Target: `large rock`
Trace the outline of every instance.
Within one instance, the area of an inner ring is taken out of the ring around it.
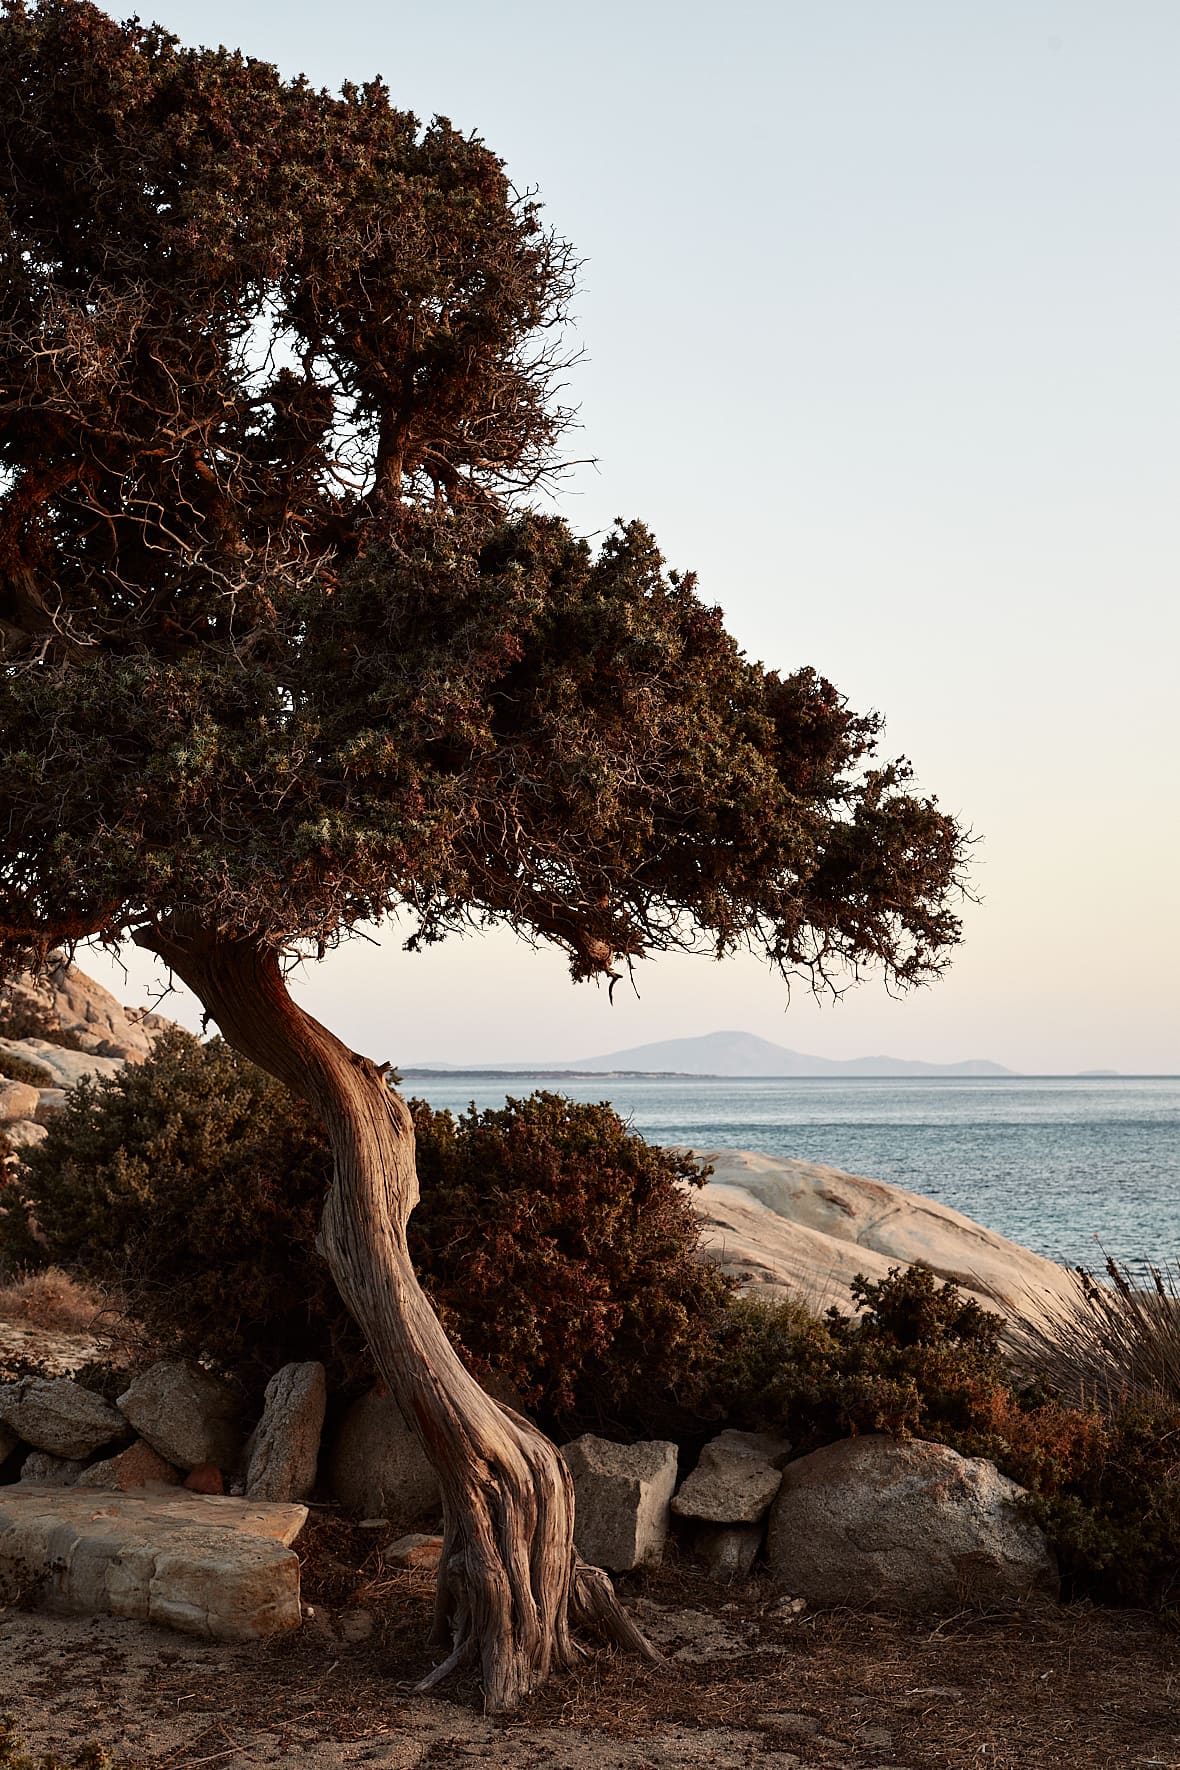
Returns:
[[[20,1150],[35,1147],[47,1138],[48,1132],[44,1126],[30,1119],[22,1119],[4,1126],[3,1135],[11,1150]]]
[[[173,1486],[180,1483],[179,1473],[144,1441],[139,1440],[117,1455],[92,1464],[79,1473],[75,1484],[79,1487],[132,1491],[158,1484]]]
[[[92,1077],[106,1079],[118,1075],[124,1064],[124,1058],[63,1048],[37,1036],[15,1040],[0,1038],[0,1052],[32,1065],[43,1073],[45,1089],[71,1089],[83,1078]],[[41,1088],[33,1089],[40,1105]]]
[[[242,1446],[237,1399],[227,1385],[198,1366],[186,1361],[159,1361],[134,1380],[117,1401],[118,1408],[142,1438],[168,1462],[185,1471],[210,1463],[225,1469],[234,1466]]]
[[[8,1126],[20,1120],[33,1120],[40,1103],[40,1094],[38,1088],[27,1083],[8,1079],[0,1075],[0,1126]]]
[[[337,1498],[363,1517],[381,1517],[405,1524],[440,1503],[439,1483],[415,1435],[390,1396],[374,1388],[348,1410],[336,1436],[328,1466],[328,1483]]]
[[[250,1442],[245,1491],[249,1498],[276,1501],[303,1501],[314,1487],[327,1394],[325,1370],[319,1362],[291,1363],[275,1374],[266,1387],[262,1417]]]
[[[50,1487],[65,1487],[75,1485],[87,1466],[85,1459],[58,1457],[42,1451],[32,1451],[22,1462],[19,1477],[21,1482]]]
[[[714,1169],[712,1178],[689,1196],[702,1221],[702,1252],[752,1294],[772,1300],[791,1295],[822,1309],[832,1304],[851,1312],[850,1281],[860,1272],[875,1280],[886,1277],[891,1267],[921,1262],[993,1311],[1038,1315],[1074,1294],[1067,1270],[983,1227],[951,1208],[900,1187],[817,1164],[746,1151],[722,1149],[686,1152]]]
[[[60,954],[54,954],[42,975],[22,974],[5,984],[3,994],[10,1012],[27,1012],[49,1028],[58,1029],[86,1052],[122,1060],[141,1061],[150,1053],[160,1029],[168,1023],[158,1015],[124,1009],[113,995]]]
[[[767,1555],[772,1572],[790,1592],[817,1604],[879,1602],[914,1612],[972,1602],[1002,1605],[1021,1602],[1033,1590],[1056,1591],[1056,1568],[1042,1533],[1014,1508],[1023,1491],[986,1460],[964,1458],[943,1445],[871,1435],[832,1444],[788,1466],[770,1521]]]
[[[662,1559],[677,1471],[676,1445],[666,1441],[648,1441],[630,1445],[617,1444],[588,1433],[564,1446],[561,1451],[573,1478],[575,1490],[575,1544],[586,1562],[618,1572],[657,1563]]]
[[[266,1506],[240,1500],[204,1497],[177,1490],[148,1494],[103,1493],[79,1488],[54,1489],[19,1485],[0,1488],[0,1592],[20,1591],[25,1602],[56,1611],[112,1614],[223,1641],[250,1641],[299,1627],[299,1560],[289,1546],[307,1518],[303,1506]]]
[[[782,1478],[781,1466],[790,1450],[786,1442],[765,1436],[731,1431],[722,1434],[704,1446],[696,1466],[672,1500],[672,1511],[680,1517],[718,1525],[753,1525],[762,1521],[779,1490]],[[770,1460],[778,1451],[778,1461]]]
[[[0,1386],[0,1419],[16,1436],[35,1449],[63,1458],[86,1458],[103,1446],[127,1436],[126,1422],[120,1413],[97,1395],[68,1378],[24,1378],[16,1382]]]

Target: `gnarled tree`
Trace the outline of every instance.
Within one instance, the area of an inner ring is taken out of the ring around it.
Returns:
[[[284,985],[284,956],[325,947],[399,909],[413,919],[412,944],[492,921],[566,949],[575,979],[612,977],[636,958],[672,948],[759,949],[777,967],[825,980],[874,962],[901,985],[936,975],[953,941],[963,838],[952,820],[910,789],[904,764],[875,764],[876,717],[860,717],[812,670],[781,677],[750,662],[638,524],[621,528],[596,552],[523,499],[552,458],[570,257],[481,142],[395,110],[378,82],[331,96],[232,53],[185,50],[158,28],[116,24],[87,0],[4,0],[0,39],[0,956],[8,967],[64,941],[131,939],[163,956],[238,1049],[309,1098],[324,1118],[336,1158],[321,1247],[383,1375],[440,1474],[446,1522],[437,1616],[450,1667],[477,1657],[489,1709],[508,1708],[576,1654],[571,1626],[590,1617],[641,1648],[605,1581],[574,1555],[571,1486],[558,1453],[526,1421],[486,1398],[452,1352],[413,1277],[404,1232],[416,1195],[412,1124],[379,1070],[294,1005]]]

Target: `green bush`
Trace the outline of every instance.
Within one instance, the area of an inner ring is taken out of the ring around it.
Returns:
[[[44,1088],[53,1084],[45,1069],[40,1066],[0,1050],[0,1078],[8,1080],[22,1082],[39,1088]],[[9,1036],[0,1031],[0,1037]]]
[[[0,1198],[0,1254],[15,1266],[52,1262],[120,1291],[132,1311],[167,1349],[207,1355],[254,1386],[286,1359],[320,1357],[337,1383],[368,1374],[368,1355],[313,1244],[332,1165],[322,1132],[304,1105],[216,1039],[206,1045],[175,1029],[163,1035],[149,1061],[78,1089],[22,1166],[20,1191]],[[421,1201],[410,1223],[410,1248],[424,1285],[477,1375],[497,1372],[545,1419],[639,1430],[711,1355],[710,1325],[731,1293],[726,1279],[693,1258],[699,1230],[682,1182],[699,1177],[682,1160],[643,1143],[610,1109],[540,1093],[496,1111],[452,1116],[414,1102]],[[30,1206],[40,1240],[29,1229]]]
[[[694,1259],[700,1228],[684,1186],[701,1180],[694,1165],[639,1138],[606,1104],[583,1104],[541,1091],[498,1110],[471,1110],[458,1118],[414,1102],[422,1199],[410,1222],[410,1243],[417,1270],[454,1337],[478,1371],[499,1370],[543,1415],[573,1424],[634,1431],[648,1428],[671,1407],[673,1392],[708,1367],[713,1355],[713,1327],[733,1289],[718,1272]]]
[[[694,1400],[702,1413],[711,1407],[730,1424],[782,1433],[803,1451],[854,1433],[885,1431],[901,1436],[942,1437],[986,1423],[991,1391],[1004,1377],[999,1338],[1001,1321],[961,1295],[954,1284],[941,1284],[929,1269],[918,1264],[875,1283],[859,1276],[850,1287],[859,1311],[849,1317],[832,1308],[821,1320],[793,1300],[773,1305],[736,1300],[718,1332],[714,1362]]]
[[[216,1039],[206,1046],[178,1028],[164,1033],[148,1062],[125,1066],[114,1079],[82,1081],[39,1145],[22,1153],[19,1186],[0,1193],[0,1257],[16,1268],[55,1264],[119,1293],[164,1349],[206,1354],[229,1367],[240,1367],[251,1384],[288,1359],[324,1356],[338,1378],[359,1368],[362,1345],[312,1244],[331,1167],[322,1133],[300,1101]],[[37,1223],[38,1239],[29,1231],[29,1206]]]

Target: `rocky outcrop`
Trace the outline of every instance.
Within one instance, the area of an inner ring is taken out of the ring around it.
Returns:
[[[58,1030],[77,1051],[121,1061],[141,1062],[149,1054],[161,1029],[169,1023],[154,1013],[143,1014],[123,1008],[114,996],[59,953],[51,957],[44,975],[22,974],[4,984],[3,1005],[6,1020],[14,1024],[26,1023],[50,1041]]]
[[[24,1600],[51,1610],[139,1619],[186,1633],[224,1641],[251,1641],[297,1628],[300,1624],[299,1559],[289,1547],[308,1516],[303,1506],[263,1506],[232,1499],[210,1499],[176,1490],[157,1494],[100,1493],[77,1488],[47,1488],[23,1484],[0,1488],[0,1591],[21,1591]]]
[[[101,1447],[128,1436],[125,1417],[96,1394],[67,1378],[46,1379],[28,1378],[0,1387],[0,1419],[17,1437],[35,1449],[59,1458],[85,1459]]]
[[[1042,1533],[1015,1508],[1023,1491],[987,1461],[962,1457],[944,1445],[872,1435],[840,1441],[788,1465],[771,1515],[767,1551],[771,1572],[789,1592],[817,1604],[884,1604],[911,1612],[965,1604],[1016,1605],[1034,1591],[1056,1591],[1056,1569]]]
[[[439,1482],[414,1434],[389,1394],[374,1389],[354,1403],[342,1421],[328,1465],[328,1483],[336,1498],[362,1517],[382,1517],[398,1523],[410,1523],[421,1513],[440,1504]]]
[[[275,1501],[303,1501],[310,1495],[315,1480],[327,1395],[325,1369],[319,1362],[291,1363],[272,1376],[266,1390],[262,1417],[248,1446],[248,1464],[245,1489],[248,1498]]]
[[[575,1544],[585,1561],[619,1573],[662,1560],[677,1472],[677,1447],[669,1441],[649,1441],[625,1446],[587,1434],[565,1445],[561,1451],[573,1478],[575,1491]]]
[[[696,1468],[690,1473],[672,1500],[672,1511],[679,1517],[712,1525],[738,1526],[760,1524],[778,1493],[790,1445],[766,1435],[728,1431],[709,1442],[701,1452]]]
[[[29,1116],[35,1116],[46,1096],[54,1096],[77,1085],[81,1080],[93,1077],[102,1080],[118,1075],[126,1059],[60,1047],[43,1038],[29,1037],[16,1040],[0,1038],[0,1056],[7,1055],[40,1072],[44,1077],[44,1085],[34,1090],[39,1096]]]
[[[44,1125],[34,1120],[25,1119],[5,1126],[3,1134],[10,1149],[16,1151],[24,1150],[35,1147],[46,1139],[48,1132]]]
[[[33,1119],[40,1104],[39,1090],[30,1084],[22,1081],[0,1078],[0,1126],[8,1127],[19,1121]]]
[[[702,1254],[739,1280],[746,1293],[771,1299],[791,1295],[820,1310],[832,1304],[850,1311],[849,1283],[860,1272],[875,1280],[885,1277],[891,1268],[921,1262],[993,1311],[1037,1314],[1073,1294],[1067,1270],[985,1228],[945,1205],[895,1186],[830,1167],[745,1151],[692,1151],[697,1162],[713,1167],[712,1178],[690,1198],[702,1221]]]
[[[167,1462],[187,1472],[206,1464],[228,1469],[236,1463],[242,1444],[237,1398],[227,1386],[210,1373],[187,1361],[163,1360],[151,1366],[119,1396],[116,1405],[138,1434]]]
[[[108,991],[57,954],[43,976],[20,975],[0,987],[0,1126],[11,1164],[19,1153],[45,1140],[45,1126],[64,1105],[69,1091],[86,1078],[113,1078],[127,1062],[143,1063],[168,1022],[161,1016],[124,1009]],[[6,1056],[15,1074],[23,1079],[10,1081],[3,1072]]]

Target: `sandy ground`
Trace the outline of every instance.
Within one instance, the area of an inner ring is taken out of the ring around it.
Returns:
[[[250,1647],[227,1647],[105,1617],[65,1618],[0,1607],[0,1712],[12,1712],[27,1746],[70,1756],[95,1741],[137,1770],[330,1770],[369,1765],[394,1770],[488,1765],[527,1770],[901,1770],[1180,1770],[1180,1639],[1149,1616],[1069,1604],[1002,1616],[966,1609],[953,1616],[916,1619],[846,1610],[791,1616],[767,1579],[718,1588],[673,1547],[667,1567],[620,1581],[621,1595],[668,1661],[656,1669],[601,1651],[576,1674],[554,1678],[541,1694],[510,1720],[486,1719],[474,1679],[422,1698],[413,1689],[438,1657],[425,1645],[431,1620],[432,1576],[386,1565],[383,1547],[399,1530],[375,1538],[328,1509],[319,1510],[298,1541],[308,1619],[296,1634]],[[7,1352],[24,1367],[32,1351],[23,1332],[16,1347],[0,1335],[0,1366]]]
[[[1180,1641],[1146,1616],[1062,1605],[1005,1617],[976,1611],[919,1620],[844,1611],[786,1617],[772,1588],[757,1580],[726,1590],[677,1565],[625,1582],[625,1598],[669,1661],[658,1669],[605,1653],[592,1656],[578,1675],[557,1678],[520,1714],[507,1721],[484,1718],[474,1682],[420,1698],[412,1686],[433,1661],[424,1643],[430,1610],[429,1576],[383,1569],[377,1549],[360,1568],[339,1528],[310,1547],[306,1585],[319,1598],[303,1630],[279,1641],[248,1647],[219,1646],[108,1618],[60,1618],[13,1609],[0,1614],[0,1710],[11,1710],[28,1745],[64,1753],[94,1740],[144,1770],[383,1767],[496,1765],[515,1770],[670,1770],[682,1765],[737,1770],[1119,1770],[1180,1765]]]

